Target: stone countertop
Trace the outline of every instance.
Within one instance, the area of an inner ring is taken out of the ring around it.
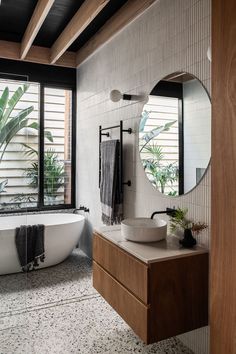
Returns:
[[[116,226],[110,226],[102,227],[95,229],[95,232],[99,234],[111,242],[115,244],[127,252],[131,254],[143,262],[148,264],[159,261],[168,260],[174,258],[179,258],[188,256],[192,256],[204,253],[208,253],[210,251],[206,248],[202,247],[198,245],[191,249],[183,248],[179,243],[179,238],[173,235],[168,235],[166,240],[156,242],[148,243],[141,243],[129,241],[124,238],[121,234],[121,230],[120,226],[114,225]]]

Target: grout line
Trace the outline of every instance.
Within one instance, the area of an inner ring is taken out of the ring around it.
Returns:
[[[16,315],[20,315],[26,313],[35,311],[39,311],[45,309],[51,308],[59,306],[67,305],[71,303],[80,302],[95,298],[99,298],[100,296],[99,294],[93,293],[95,294],[85,295],[80,297],[76,297],[68,299],[52,302],[46,303],[41,305],[31,306],[21,309],[14,310],[7,312],[3,312],[0,317],[1,320],[1,318],[10,317]]]

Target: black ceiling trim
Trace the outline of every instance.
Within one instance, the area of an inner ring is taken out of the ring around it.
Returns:
[[[25,62],[6,59],[0,59],[0,77],[4,77],[4,74],[8,74],[13,75],[12,78],[17,78],[24,80],[24,77],[28,77],[28,80],[32,82],[39,82],[44,83],[50,85],[65,86],[69,86],[75,89],[76,87],[76,69],[72,68],[68,68],[41,64]]]

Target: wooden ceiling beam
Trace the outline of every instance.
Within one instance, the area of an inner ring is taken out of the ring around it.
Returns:
[[[20,58],[23,59],[25,58],[29,50],[41,27],[51,8],[55,0],[38,0],[38,2],[36,6],[30,21],[24,34],[21,45],[21,49]]]
[[[61,34],[52,46],[51,51],[50,61],[53,65],[60,57],[75,40],[87,27],[92,21],[101,11],[107,4],[111,0],[85,0],[85,1],[74,16]]]
[[[21,48],[21,44],[19,43],[0,40],[0,58],[15,60],[24,61],[37,63],[41,64],[45,64],[50,65],[50,48],[43,47],[37,46],[32,46],[29,51],[26,57],[22,60],[20,54]],[[66,51],[54,65],[58,66],[76,68],[76,53],[72,52]]]
[[[96,34],[77,52],[77,56],[76,61],[78,67],[81,64],[91,55],[99,48],[103,45],[127,25],[130,23],[149,7],[157,0],[128,0],[128,2],[124,4],[116,14],[112,16]]]

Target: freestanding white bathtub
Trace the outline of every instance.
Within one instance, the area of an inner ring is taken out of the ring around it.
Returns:
[[[58,264],[68,257],[77,244],[82,233],[85,217],[77,214],[61,213],[48,214],[37,214],[0,217],[0,275],[20,272],[22,271],[20,265],[15,244],[15,228],[24,225],[45,224],[45,258],[44,263],[40,263],[39,268],[43,268]]]

